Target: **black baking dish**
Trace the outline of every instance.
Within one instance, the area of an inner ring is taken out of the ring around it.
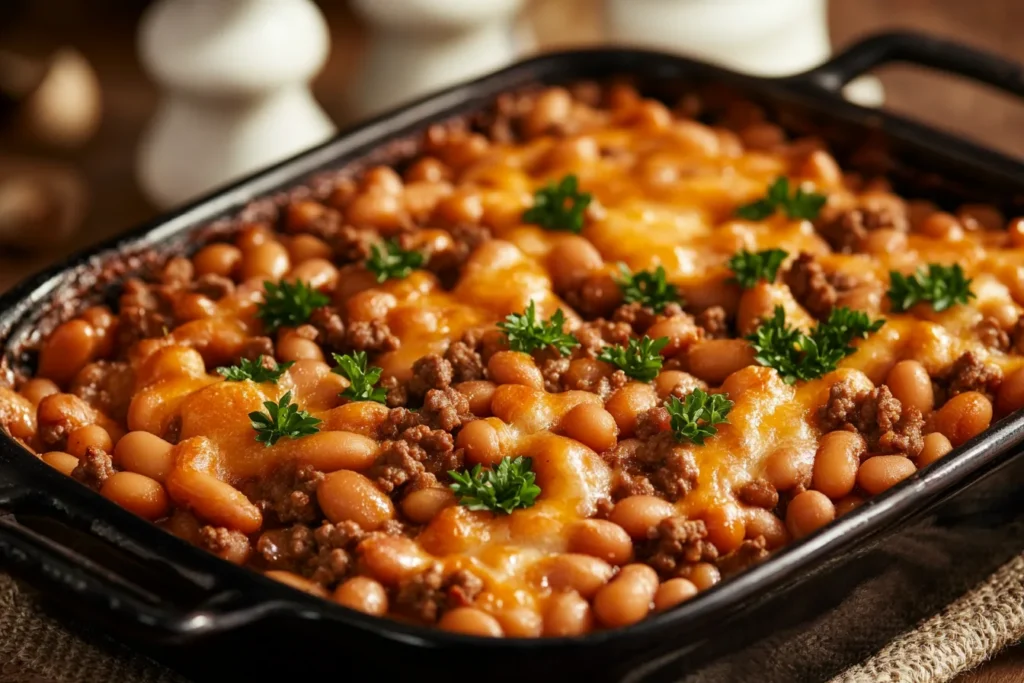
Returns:
[[[479,640],[367,617],[301,593],[251,571],[225,563],[152,526],[26,454],[13,440],[0,433],[0,563],[87,630],[130,643],[196,679],[261,680],[323,674],[354,680],[400,680],[428,676],[527,681],[561,680],[571,676],[602,681],[820,681],[870,654],[1023,549],[1024,502],[1016,490],[1024,479],[1024,414],[1017,413],[944,459],[831,525],[673,611],[628,628],[575,639]],[[654,95],[715,86],[736,90],[765,105],[786,127],[823,136],[846,167],[886,171],[903,194],[955,201],[993,201],[1012,215],[1024,206],[1024,166],[1012,159],[898,117],[852,105],[840,97],[839,89],[854,77],[880,64],[900,60],[949,71],[1024,97],[1021,67],[962,46],[914,34],[888,34],[866,39],[812,72],[778,80],[743,76],[680,57],[636,50],[600,49],[541,56],[430,97],[354,129],[325,144],[33,278],[0,299],[0,337],[5,349],[3,372],[32,361],[30,342],[87,294],[102,296],[109,275],[145,267],[146,257],[185,248],[186,238],[231,227],[231,217],[263,213],[276,197],[305,183],[316,193],[316,176],[367,160],[399,160],[415,151],[416,134],[430,123],[480,111],[501,93],[537,84],[633,75]],[[121,271],[103,268],[117,260]]]

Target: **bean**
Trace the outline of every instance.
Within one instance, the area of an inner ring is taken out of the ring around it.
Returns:
[[[918,467],[922,468],[940,459],[950,452],[953,447],[949,439],[944,435],[938,432],[933,432],[926,435],[923,440],[923,446],[918,456],[917,461]]]
[[[293,573],[281,570],[271,570],[263,573],[268,577],[285,584],[291,587],[318,597],[327,598],[328,594],[325,588],[320,585]]]
[[[458,607],[445,613],[437,624],[442,630],[476,636],[501,638],[504,634],[499,621],[484,611],[470,607]]]
[[[345,581],[336,588],[332,596],[334,601],[351,609],[375,616],[384,616],[388,610],[388,600],[384,587],[378,582],[368,577],[356,576]]]
[[[304,438],[296,446],[296,457],[300,463],[309,465],[318,470],[329,473],[341,470],[363,470],[372,465],[378,454],[378,444],[375,440],[361,434],[341,430],[337,431],[322,431]]]
[[[425,569],[430,560],[413,540],[404,536],[372,535],[357,546],[356,550],[362,567],[385,586],[396,587],[403,581]]]
[[[953,446],[959,446],[988,428],[993,416],[993,406],[987,397],[979,392],[970,391],[956,395],[940,408],[935,415],[934,422],[936,429],[947,437]]]
[[[549,637],[570,637],[583,635],[591,631],[593,627],[593,615],[590,604],[575,592],[570,591],[562,593],[553,594],[548,600],[543,617],[543,635]]]
[[[322,291],[331,291],[335,288],[338,278],[337,268],[329,261],[323,258],[310,258],[293,267],[288,275],[289,280],[305,282],[310,288]]]
[[[41,457],[41,460],[69,477],[75,468],[79,465],[79,459],[69,453],[56,451],[44,453]]]
[[[461,224],[477,225],[481,222],[484,212],[483,202],[479,191],[472,188],[462,188],[456,190],[439,201],[433,215],[434,219],[439,221],[443,224],[453,226]]]
[[[697,587],[699,591],[707,590],[716,584],[721,580],[721,576],[720,572],[716,566],[707,562],[699,562],[692,566],[687,577]]]
[[[639,622],[649,613],[658,585],[658,576],[651,567],[641,564],[631,564],[622,568],[617,577],[597,592],[593,600],[593,610],[599,622],[608,627],[613,628],[625,626]]]
[[[633,545],[629,534],[620,526],[610,521],[597,519],[580,520],[571,525],[568,532],[568,550],[573,553],[581,553],[598,558],[613,565],[620,566],[629,562],[633,556]]]
[[[647,531],[664,519],[676,515],[676,509],[672,504],[660,498],[647,495],[635,495],[620,500],[615,506],[609,516],[609,521],[623,528],[633,540],[643,540],[647,538]]]
[[[409,520],[416,524],[427,524],[443,509],[455,504],[455,496],[451,489],[439,487],[431,487],[413,491],[405,496],[401,503],[401,510]]]
[[[386,495],[368,478],[356,472],[348,470],[338,470],[327,475],[317,488],[317,499],[327,518],[334,523],[353,521],[359,524],[364,530],[371,531],[376,530],[395,517],[395,510],[390,498]]]
[[[109,453],[113,450],[112,439],[105,429],[97,425],[85,425],[75,429],[69,434],[67,442],[67,452],[78,458],[82,458],[90,446]]]
[[[181,505],[188,506],[199,516],[216,526],[221,526],[248,534],[257,532],[262,525],[262,516],[258,508],[250,502],[246,496],[229,484],[203,472],[175,467],[167,476],[166,481],[167,489],[173,500]]]
[[[311,234],[304,233],[295,235],[288,241],[287,246],[292,264],[298,265],[314,259],[323,259],[329,261],[333,258],[333,250],[325,241]]]
[[[899,253],[907,249],[908,240],[906,234],[894,229],[881,229],[868,232],[860,241],[860,249],[864,252],[878,255]]]
[[[658,399],[653,387],[644,383],[630,382],[613,393],[608,399],[605,405],[606,410],[611,414],[615,421],[619,431],[619,438],[628,438],[634,434],[640,415],[656,406]]]
[[[409,183],[416,182],[439,182],[451,179],[451,171],[440,161],[433,157],[422,157],[411,165],[405,172],[405,181]]]
[[[512,351],[500,351],[491,356],[487,365],[489,375],[492,381],[498,384],[520,384],[540,390],[544,388],[544,380],[541,372],[530,355],[522,352]]]
[[[181,345],[170,345],[158,349],[146,359],[137,373],[136,382],[138,386],[150,386],[161,380],[185,377],[192,377],[201,378],[206,376],[206,367],[202,356],[197,350]]]
[[[173,304],[174,315],[180,322],[196,320],[212,317],[217,314],[217,304],[207,296],[196,293],[190,293],[179,296]]]
[[[604,263],[600,253],[589,240],[577,235],[566,235],[558,241],[547,257],[548,269],[555,292],[564,292],[578,286],[584,278],[601,268]]]
[[[673,578],[661,584],[654,596],[654,608],[656,612],[661,612],[667,610],[692,598],[699,592],[696,586],[690,580],[683,578]]]
[[[983,204],[965,204],[959,208],[957,215],[965,229],[972,231],[982,230],[995,231],[1001,231],[1005,224],[1005,218],[1000,210],[991,205]]]
[[[832,499],[838,499],[851,492],[856,482],[856,476],[861,456],[865,450],[864,439],[858,433],[843,431],[833,431],[822,436],[815,457],[812,475],[812,487]]]
[[[142,517],[152,521],[166,516],[169,508],[169,503],[166,491],[160,483],[148,477],[135,473],[122,471],[114,474],[105,480],[100,490],[101,495]]]
[[[402,226],[402,200],[400,196],[374,188],[356,195],[346,209],[346,216],[349,223],[357,227],[375,227],[388,235]]]
[[[403,190],[404,185],[401,178],[395,170],[387,166],[376,166],[366,170],[361,180],[361,187],[365,190],[378,190],[390,194],[400,194]]]
[[[675,392],[678,395],[685,395],[697,388],[706,389],[707,387],[705,383],[688,373],[676,370],[663,370],[658,375],[654,381],[654,386],[659,398],[664,399]]]
[[[1024,407],[1024,368],[1020,368],[1007,375],[997,391],[995,407],[997,415],[1004,416]]]
[[[765,475],[768,481],[778,490],[787,491],[799,486],[806,487],[810,485],[814,463],[814,452],[809,449],[794,445],[784,445],[774,450],[765,461]]]
[[[274,239],[274,233],[267,224],[253,223],[247,225],[241,229],[235,239],[236,246],[244,252],[266,243]]]
[[[885,491],[913,474],[916,470],[914,463],[904,456],[896,455],[877,455],[867,459],[861,464],[857,474],[857,484],[870,495],[876,495]]]
[[[193,258],[193,264],[197,276],[210,275],[215,275],[223,277],[231,277],[240,267],[243,255],[241,250],[235,246],[223,243],[215,243],[202,248]]]
[[[704,514],[704,519],[707,529],[709,541],[716,547],[720,554],[724,555],[739,547],[743,540],[745,532],[745,526],[742,513],[737,506],[729,504],[711,506]]]
[[[835,507],[826,495],[817,491],[809,490],[796,495],[787,506],[786,519],[787,527],[794,539],[799,539],[815,531],[832,521],[835,517]]]
[[[838,187],[842,180],[842,172],[838,164],[830,154],[823,150],[815,150],[808,155],[801,168],[800,174],[819,185],[826,187]]]
[[[285,336],[277,345],[276,350],[276,354],[279,359],[284,362],[304,360],[324,361],[325,359],[322,351],[318,344],[311,340],[303,338],[295,334],[291,334]]]
[[[1006,231],[1009,233],[1010,243],[1014,248],[1019,248],[1024,247],[1024,217],[1018,217],[1011,220]]]
[[[784,522],[770,510],[762,508],[748,508],[744,510],[745,522],[745,538],[752,539],[762,535],[765,539],[768,550],[776,549],[788,543],[790,539],[789,534]]]
[[[59,385],[66,385],[93,358],[98,341],[95,331],[91,325],[83,320],[76,319],[60,324],[46,339],[39,351],[38,375],[52,380]]]
[[[477,417],[486,417],[491,415],[491,403],[497,386],[493,382],[482,380],[475,380],[458,383],[454,385],[455,389],[464,395],[469,403],[470,412]]]
[[[241,267],[241,278],[245,280],[251,278],[261,278],[271,280],[277,280],[284,276],[291,268],[290,258],[286,249],[281,243],[274,239],[258,245],[247,251],[243,255]]]
[[[535,101],[533,107],[529,109],[523,120],[524,131],[528,137],[535,137],[546,134],[559,127],[570,118],[573,104],[572,98],[568,91],[560,87],[551,87],[540,94]]]
[[[600,452],[611,449],[617,442],[617,424],[612,414],[599,405],[588,403],[582,403],[570,410],[562,419],[561,426],[567,436],[581,442],[595,451]]]
[[[590,555],[571,553],[564,553],[553,558],[545,565],[543,574],[547,583],[553,590],[560,591],[570,589],[574,590],[583,597],[589,599],[603,586],[609,581],[614,573],[613,567],[606,562]]]
[[[922,414],[926,415],[931,412],[934,407],[934,394],[929,374],[920,362],[913,360],[905,360],[897,363],[889,372],[885,382],[894,396],[905,407],[913,407],[918,409]]]
[[[862,497],[856,494],[851,494],[841,499],[835,503],[835,515],[837,518],[842,516],[851,512],[861,505],[865,501]]]
[[[474,420],[465,425],[459,433],[456,439],[456,446],[465,450],[465,456],[468,463],[488,466],[497,465],[503,457],[501,444],[498,432],[490,421],[495,418],[481,420]]]
[[[533,609],[522,606],[514,606],[503,610],[496,615],[506,637],[532,638],[539,637],[543,632],[543,617]]]
[[[660,352],[663,357],[670,357],[693,347],[701,337],[700,328],[687,316],[677,316],[656,322],[647,330],[646,335],[653,339],[665,338],[669,340]]]
[[[713,386],[718,386],[730,375],[743,368],[754,364],[755,351],[745,339],[711,339],[697,343],[690,348],[687,354],[688,368],[693,375]]]
[[[18,392],[36,406],[46,397],[55,394],[60,393],[60,389],[53,381],[43,378],[35,378],[28,380]]]
[[[567,370],[562,376],[562,381],[565,386],[584,390],[596,387],[602,378],[609,376],[612,370],[608,364],[589,358],[580,358],[571,361]]]
[[[935,212],[923,220],[921,224],[917,226],[917,230],[923,234],[933,238],[948,241],[961,241],[964,237],[964,231],[963,227],[956,217],[946,212]]]

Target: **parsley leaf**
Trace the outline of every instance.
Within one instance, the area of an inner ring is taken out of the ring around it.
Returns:
[[[734,404],[723,394],[709,394],[698,387],[687,395],[682,402],[674,395],[665,402],[665,408],[669,412],[671,429],[678,441],[689,441],[698,445],[704,445],[705,439],[715,435],[717,431],[716,425],[728,423],[727,416]]]
[[[413,270],[422,266],[425,260],[424,254],[416,250],[405,251],[396,240],[392,239],[385,242],[383,249],[378,245],[372,245],[371,253],[365,264],[367,269],[374,273],[379,284],[391,279],[402,279],[408,276]]]
[[[514,509],[531,507],[542,490],[535,483],[535,474],[532,470],[532,458],[519,456],[514,458],[505,456],[495,469],[482,470],[481,465],[477,464],[472,470],[463,472],[448,471],[454,482],[450,486],[458,498],[459,504],[471,510],[487,510],[497,513],[510,514]]]
[[[813,220],[817,217],[820,210],[824,205],[827,199],[825,195],[806,191],[801,187],[797,187],[791,196],[788,177],[780,176],[769,186],[765,197],[748,204],[739,207],[735,212],[738,217],[750,220],[763,220],[773,215],[777,210],[782,209],[788,218]]]
[[[268,331],[272,331],[282,326],[297,326],[306,322],[314,309],[330,304],[330,297],[310,287],[302,280],[293,282],[283,281],[276,284],[270,281],[264,281],[264,301],[258,305],[256,317],[262,319]]]
[[[893,312],[904,312],[919,302],[930,302],[934,311],[941,312],[957,304],[967,304],[975,295],[970,289],[971,279],[966,277],[959,263],[948,267],[937,264],[929,264],[908,276],[895,271],[890,272],[890,288],[887,294],[891,301]]]
[[[663,267],[659,265],[654,271],[639,271],[633,274],[625,264],[620,263],[619,267],[621,275],[616,281],[623,293],[626,303],[636,302],[657,312],[661,312],[668,303],[682,302],[674,285],[666,281],[666,273]]]
[[[276,383],[287,369],[294,365],[294,361],[280,363],[272,368],[264,365],[264,356],[260,355],[257,360],[253,361],[245,358],[241,359],[239,365],[227,367],[219,367],[215,370],[228,381],[241,381],[250,380],[257,383],[271,382]]]
[[[653,340],[645,335],[642,339],[629,339],[627,348],[617,345],[604,347],[598,357],[599,360],[612,364],[622,370],[627,376],[645,382],[653,380],[658,374],[662,366],[662,359],[660,352],[667,344],[669,340],[666,336]]]
[[[523,213],[522,220],[527,223],[537,224],[547,230],[572,232],[577,234],[582,231],[584,223],[584,212],[592,199],[592,194],[579,192],[577,175],[568,174],[558,183],[553,182],[536,191],[534,197],[534,205]]]
[[[341,355],[336,353],[332,354],[337,367],[333,368],[331,372],[346,377],[351,384],[339,395],[354,401],[374,401],[380,403],[385,403],[386,393],[384,388],[373,386],[379,382],[383,369],[379,367],[368,367],[368,360],[366,352],[359,351],[352,354]]]
[[[735,254],[728,262],[728,267],[733,271],[734,277],[730,280],[737,283],[745,290],[754,287],[760,279],[770,283],[774,282],[779,268],[787,257],[789,252],[779,249],[772,249],[755,252],[751,252],[744,249]]]
[[[884,320],[871,321],[865,313],[844,308],[834,308],[826,321],[817,325],[810,336],[786,324],[784,307],[776,306],[772,317],[765,319],[755,332],[746,337],[756,352],[755,360],[762,365],[775,369],[786,383],[793,384],[798,380],[812,380],[832,371],[842,359],[856,351],[851,343],[854,339],[865,338],[882,327]]]
[[[535,304],[532,300],[524,314],[509,314],[503,322],[498,323],[497,327],[504,332],[511,350],[529,353],[549,345],[563,356],[568,355],[573,347],[579,346],[579,342],[574,336],[563,331],[565,317],[562,310],[558,309],[548,322],[537,321]]]
[[[291,402],[291,392],[286,392],[277,403],[267,400],[263,404],[267,412],[256,411],[248,414],[252,427],[256,432],[256,441],[260,442],[267,446],[272,446],[282,437],[294,439],[319,432],[320,419],[312,416],[306,411],[300,410],[297,404]]]

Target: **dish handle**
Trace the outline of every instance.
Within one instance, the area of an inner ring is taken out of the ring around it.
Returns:
[[[871,36],[847,48],[816,68],[786,79],[816,87],[839,95],[842,88],[852,80],[879,66],[889,63],[901,62],[935,69],[957,75],[989,85],[1011,94],[1024,97],[1024,65],[990,52],[953,41],[913,32],[888,32]]]

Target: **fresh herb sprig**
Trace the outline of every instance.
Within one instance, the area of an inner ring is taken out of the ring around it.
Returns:
[[[395,239],[385,241],[382,247],[374,244],[371,248],[371,253],[365,264],[366,268],[374,274],[378,283],[382,283],[390,279],[403,279],[409,276],[413,270],[422,266],[426,260],[423,253],[417,250],[404,250]]]
[[[652,339],[645,335],[642,339],[630,339],[626,347],[616,345],[603,347],[597,359],[606,362],[619,368],[628,376],[637,380],[647,382],[653,380],[658,374],[661,369],[663,360],[659,352],[670,342],[667,337]]]
[[[498,513],[510,514],[514,509],[532,507],[542,490],[535,483],[535,474],[532,470],[532,458],[519,456],[514,458],[506,456],[499,463],[496,468],[483,470],[479,463],[472,470],[460,472],[452,470],[448,473],[454,481],[449,487],[454,491],[460,505],[475,511],[486,510]]]
[[[621,275],[616,281],[622,291],[626,303],[636,302],[657,312],[661,312],[668,303],[682,303],[676,286],[666,281],[666,273],[663,267],[659,265],[654,271],[639,271],[634,273],[624,264],[620,262],[619,267]]]
[[[511,350],[529,353],[546,346],[552,347],[562,356],[568,355],[574,347],[579,346],[580,342],[571,334],[564,332],[565,316],[562,310],[558,309],[547,322],[537,319],[535,303],[531,301],[524,314],[511,314],[496,326],[504,332]]]
[[[590,193],[578,192],[578,177],[570,173],[557,182],[552,182],[535,192],[533,206],[524,212],[522,218],[524,222],[538,225],[547,230],[580,233],[584,225],[584,213],[593,198]]]
[[[771,249],[753,252],[743,249],[735,254],[728,262],[728,267],[733,271],[734,275],[730,280],[737,283],[744,289],[749,289],[753,287],[760,281],[771,283],[775,281],[778,270],[787,257],[789,252],[779,249]]]
[[[336,353],[332,354],[336,367],[332,368],[332,372],[348,379],[351,385],[339,394],[352,401],[372,401],[380,403],[386,403],[386,392],[384,388],[375,385],[379,382],[383,371],[381,367],[368,367],[368,358],[366,352],[359,351],[351,354],[341,355]]]
[[[971,279],[966,277],[960,265],[945,266],[938,264],[929,264],[920,268],[909,276],[895,271],[890,272],[890,288],[887,293],[892,305],[892,311],[903,312],[920,302],[929,302],[934,311],[941,312],[957,304],[967,304],[975,295],[970,289]]]
[[[306,411],[300,410],[297,404],[291,402],[291,392],[286,392],[278,402],[266,401],[263,404],[267,412],[257,411],[248,414],[252,427],[256,432],[256,440],[268,447],[274,445],[283,437],[294,439],[317,433],[322,420],[312,416]]]
[[[787,324],[783,307],[776,306],[772,317],[765,319],[755,331],[746,337],[756,352],[755,360],[762,365],[775,369],[786,383],[793,384],[798,380],[812,380],[832,371],[842,359],[856,351],[851,343],[855,339],[865,338],[882,327],[884,320],[871,320],[865,313],[841,307],[833,308],[828,319],[815,327],[809,335]]]
[[[734,404],[725,394],[710,394],[697,387],[681,401],[673,395],[664,405],[670,416],[670,426],[677,440],[681,442],[687,441],[699,445],[704,445],[706,439],[717,434],[717,425],[728,423],[727,417]]]
[[[315,309],[330,304],[330,297],[310,287],[304,282],[300,280],[293,282],[283,281],[279,283],[264,281],[264,301],[258,305],[256,316],[262,320],[268,331],[273,331],[282,326],[297,326],[306,322]]]
[[[293,365],[294,361],[278,363],[274,368],[264,364],[264,356],[260,355],[255,361],[243,357],[237,366],[219,367],[215,370],[228,381],[237,382],[249,380],[259,384],[267,382],[276,383],[284,373]]]
[[[803,187],[797,187],[791,195],[789,179],[784,176],[780,176],[769,186],[765,197],[748,204],[739,207],[735,212],[738,217],[750,220],[762,220],[771,216],[778,210],[782,210],[788,218],[813,220],[817,217],[827,198],[822,194],[804,191]]]

